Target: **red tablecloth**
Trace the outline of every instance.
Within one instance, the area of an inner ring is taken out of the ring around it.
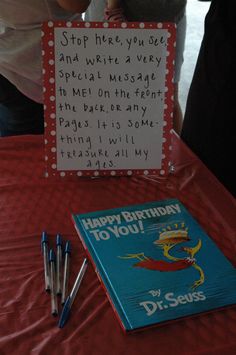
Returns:
[[[206,231],[211,236],[234,265],[236,265],[236,202],[203,165],[184,145],[177,137],[173,137],[174,145],[172,154],[175,170],[168,178],[148,177],[81,178],[73,178],[69,181],[51,181],[44,178],[44,157],[43,138],[39,136],[20,136],[0,139],[0,322],[0,354],[64,354],[94,355],[105,354],[123,355],[174,354],[232,354],[236,352],[236,306],[163,325],[134,334],[127,335],[123,333],[93,269],[90,265],[74,303],[70,320],[62,330],[57,327],[58,319],[51,316],[50,297],[44,290],[43,262],[40,244],[43,229],[48,232],[51,243],[55,245],[55,236],[59,231],[65,240],[70,240],[72,244],[72,254],[70,280],[70,287],[72,286],[85,254],[74,228],[71,218],[71,212],[84,212],[174,197],[182,201]]]

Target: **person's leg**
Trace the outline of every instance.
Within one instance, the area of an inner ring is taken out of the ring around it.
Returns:
[[[42,134],[44,131],[44,120],[43,105],[35,102],[28,98],[24,95],[12,84],[4,77],[0,75],[0,136],[20,135],[25,134]]]
[[[175,83],[174,86],[174,100],[173,117],[173,129],[174,129],[176,133],[180,135],[182,127],[183,121],[183,115],[181,107],[179,101],[178,93],[179,87],[178,83]]]
[[[236,71],[235,67],[236,57],[235,52],[236,40],[234,35],[236,30],[236,17],[232,3],[221,0],[212,0],[210,8],[205,21],[205,31],[188,96],[181,137],[185,142],[236,198],[236,172],[234,166],[235,156],[236,106],[235,104],[236,90],[235,85]]]
[[[184,49],[185,45],[186,29],[186,13],[182,18],[177,24],[176,33],[176,55],[174,73],[174,102],[173,123],[173,127],[176,132],[176,133],[180,134],[181,133],[183,118],[182,110],[179,101],[179,84],[181,73],[181,69],[184,59]]]

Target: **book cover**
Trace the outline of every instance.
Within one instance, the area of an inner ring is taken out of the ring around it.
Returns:
[[[73,215],[75,226],[82,242],[90,257],[112,305],[124,330],[127,331],[136,330],[161,323],[231,305],[236,304],[236,270],[213,241],[204,231],[180,201],[176,199],[164,200],[83,214]]]

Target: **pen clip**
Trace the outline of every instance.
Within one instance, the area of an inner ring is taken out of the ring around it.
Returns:
[[[71,243],[68,241],[67,240],[65,247],[65,255],[66,253],[71,254]]]
[[[55,262],[55,254],[53,250],[51,249],[50,248],[49,257],[49,261],[51,262]]]
[[[57,234],[56,237],[56,245],[58,246],[62,246],[62,238],[60,234]]]
[[[47,234],[44,230],[42,233],[41,242],[41,248],[43,251],[43,245],[46,244],[48,245],[48,239]]]

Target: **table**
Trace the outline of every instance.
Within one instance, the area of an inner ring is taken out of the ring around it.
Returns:
[[[72,286],[85,254],[72,222],[71,213],[79,213],[168,198],[178,198],[189,210],[205,230],[211,236],[231,262],[236,266],[236,201],[223,187],[199,160],[194,156],[177,136],[173,136],[172,160],[175,170],[167,177],[126,177],[80,178],[72,177],[67,180],[49,180],[44,177],[44,149],[42,136],[20,136],[0,139],[0,321],[0,354],[64,354],[94,355],[105,354],[123,355],[174,354],[233,354],[236,350],[236,306],[173,322],[133,334],[124,334],[119,324],[91,265],[89,267],[80,290],[73,305],[73,311],[69,321],[62,330],[57,327],[58,319],[51,316],[50,297],[44,290],[43,261],[40,244],[42,231],[47,230],[51,245],[55,245],[55,234],[60,232],[64,240],[70,240],[72,244],[70,287]]]

